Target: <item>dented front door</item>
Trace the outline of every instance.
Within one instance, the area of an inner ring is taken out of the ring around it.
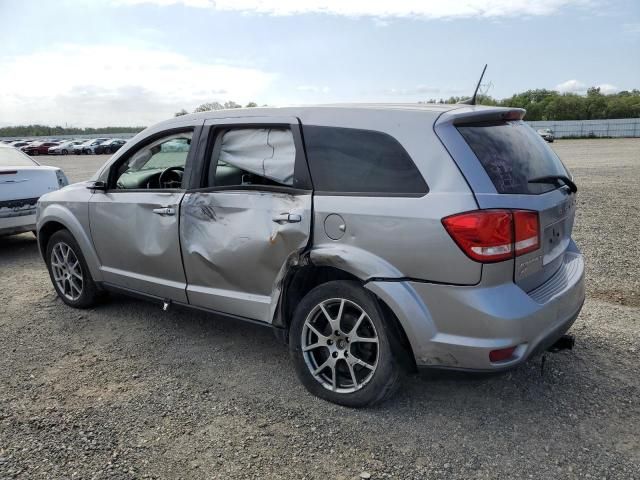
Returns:
[[[276,308],[282,281],[289,268],[298,262],[309,241],[311,228],[312,192],[297,119],[263,119],[251,117],[249,127],[242,118],[213,120],[207,128],[209,158],[204,159],[202,181],[186,194],[181,204],[180,215],[180,239],[187,284],[187,295],[190,304],[212,310],[271,323]],[[264,186],[249,178],[257,176],[253,173],[242,173],[257,159],[265,161],[259,166],[269,179]],[[244,174],[228,177],[225,185],[214,175],[206,174],[214,164],[224,170]],[[272,129],[267,137],[269,148],[264,152],[251,142],[259,142],[265,129]],[[241,129],[258,129],[244,139],[238,134]],[[270,170],[269,162],[274,160],[283,151],[276,165]],[[287,141],[295,143],[295,148],[276,144]],[[293,158],[293,165],[288,169],[286,158]],[[283,175],[282,185],[274,182]]]

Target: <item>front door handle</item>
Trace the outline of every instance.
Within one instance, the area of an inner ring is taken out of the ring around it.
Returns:
[[[168,206],[164,206],[166,207],[157,208],[153,209],[153,213],[164,216],[171,216],[175,215],[176,211],[175,208]]]
[[[275,216],[272,220],[276,223],[282,224],[287,223],[297,223],[301,222],[302,218],[302,216],[298,214],[286,213],[282,213],[282,214]]]

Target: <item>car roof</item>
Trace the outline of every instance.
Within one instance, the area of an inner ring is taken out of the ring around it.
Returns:
[[[277,118],[295,117],[300,119],[303,123],[310,124],[317,122],[330,125],[343,123],[344,119],[365,118],[371,115],[382,118],[387,114],[395,116],[404,113],[412,115],[423,115],[434,121],[442,114],[457,110],[468,112],[508,110],[514,110],[509,108],[488,106],[460,104],[407,103],[340,103],[336,104],[309,105],[276,107],[261,107],[215,110],[184,115],[168,119],[153,125],[134,138],[165,129],[190,125],[195,125],[203,121],[210,119],[250,117]]]

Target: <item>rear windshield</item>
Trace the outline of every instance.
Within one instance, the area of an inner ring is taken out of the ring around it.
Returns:
[[[492,181],[498,193],[509,194],[538,194],[553,190],[558,186],[551,184],[527,183],[532,179],[543,176],[556,175],[569,175],[562,163],[554,152],[536,132],[522,121],[477,124],[460,126],[456,127],[477,157]]]
[[[0,167],[33,166],[37,164],[31,160],[25,155],[18,151],[13,148],[0,148]]]

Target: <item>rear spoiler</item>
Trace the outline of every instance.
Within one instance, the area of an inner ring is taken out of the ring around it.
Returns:
[[[482,108],[480,109],[471,107],[469,108],[461,108],[448,112],[452,119],[453,125],[459,125],[480,123],[502,121],[511,121],[522,120],[526,114],[526,110],[519,108]]]

